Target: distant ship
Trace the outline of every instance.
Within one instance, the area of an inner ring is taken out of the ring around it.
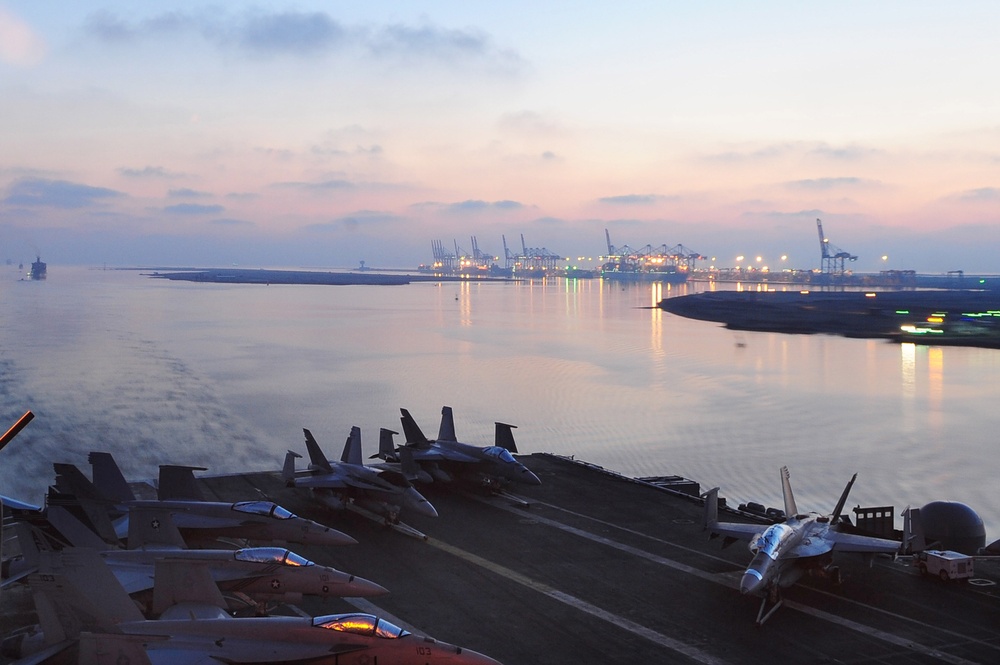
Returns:
[[[28,276],[31,280],[42,280],[46,279],[47,273],[47,264],[40,260],[40,256],[36,256],[36,261],[32,263]]]

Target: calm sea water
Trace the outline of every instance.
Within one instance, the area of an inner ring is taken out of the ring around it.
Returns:
[[[492,444],[493,421],[513,422],[520,451],[564,453],[633,476],[679,474],[721,489],[730,502],[752,500],[780,507],[779,466],[789,465],[799,508],[830,511],[851,474],[860,472],[849,505],[922,505],[934,499],[970,504],[986,522],[988,542],[1000,537],[997,438],[1000,433],[1000,350],[893,345],[882,341],[740,332],[664,313],[653,306],[662,298],[692,292],[700,286],[614,285],[596,280],[553,280],[528,283],[424,283],[398,287],[255,286],[191,284],[150,279],[138,273],[52,266],[47,282],[20,282],[12,267],[0,271],[0,386],[3,424],[31,409],[37,417],[0,456],[0,493],[39,503],[52,478],[51,461],[85,464],[88,450],[110,450],[133,479],[154,477],[161,462],[201,465],[216,473],[279,468],[285,449],[302,449],[302,427],[308,427],[334,458],[353,424],[362,427],[366,451],[375,452],[379,426],[399,430],[399,407],[407,407],[428,435],[436,433],[442,405],[453,406],[459,439],[482,445]]]

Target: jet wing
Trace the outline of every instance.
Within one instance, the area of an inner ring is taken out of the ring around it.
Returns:
[[[838,552],[879,553],[894,554],[899,552],[902,543],[892,540],[831,530],[826,535],[826,539],[832,542],[832,548]]]
[[[293,481],[295,487],[306,488],[321,489],[325,488],[332,489],[344,489],[353,485],[344,477],[330,474],[296,477]]]
[[[434,447],[425,450],[417,449],[413,451],[414,460],[418,462],[425,461],[447,461],[461,463],[475,463],[483,461],[475,457],[453,450]]]
[[[728,538],[749,541],[766,529],[768,525],[738,523],[716,522],[708,526],[708,530],[715,535],[722,535]]]

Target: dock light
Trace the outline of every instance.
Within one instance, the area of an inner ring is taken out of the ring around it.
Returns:
[[[869,293],[865,293],[865,297],[870,298],[874,298],[876,297],[876,293],[872,292],[867,292]]]
[[[926,319],[930,323],[941,323],[944,321],[943,317],[933,316],[931,316]]]

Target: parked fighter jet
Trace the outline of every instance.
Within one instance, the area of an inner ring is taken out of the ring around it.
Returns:
[[[90,482],[74,465],[56,464],[56,487],[72,496],[85,510],[105,542],[125,537],[128,531],[127,511],[131,506],[169,509],[173,513],[175,523],[188,541],[209,540],[226,537],[239,538],[262,542],[283,542],[307,545],[339,545],[356,544],[356,540],[346,534],[316,522],[298,516],[270,501],[254,500],[231,503],[189,499],[151,500],[137,500],[110,453],[90,453],[89,458],[94,470],[94,483]],[[110,514],[116,520],[111,534],[99,524]]]
[[[510,454],[518,452],[511,430],[516,426],[495,422],[495,445],[482,447],[457,441],[451,407],[445,406],[442,410],[442,416],[437,440],[428,440],[408,411],[401,408],[401,420],[406,441],[404,447],[393,450],[380,441],[380,456],[389,461],[395,461],[402,450],[410,449],[414,460],[427,475],[440,482],[451,482],[456,475],[495,489],[510,481],[531,485],[540,485],[540,479]]]
[[[780,469],[786,521],[763,528],[761,525],[718,522],[718,487],[705,494],[705,528],[711,531],[711,537],[724,536],[723,548],[738,540],[748,540],[754,557],[741,578],[740,593],[763,596],[756,623],[761,626],[781,604],[780,589],[791,585],[807,572],[815,572],[839,581],[839,568],[831,564],[834,552],[874,553],[896,554],[900,549],[901,543],[891,540],[844,532],[841,514],[857,474],[849,481],[832,514],[826,516],[816,513],[800,514],[792,493],[787,466]]]
[[[109,549],[102,541],[63,506],[50,506],[45,517],[37,516],[16,522],[15,529],[22,557],[5,571],[12,581],[37,571],[41,552],[62,549],[67,546],[86,547],[97,551],[128,594],[137,596],[137,601],[155,615],[163,611],[167,596],[153,597],[154,565],[159,560],[183,560],[206,565],[214,582],[223,592],[232,596],[234,609],[244,608],[252,603],[256,609],[270,601],[300,602],[303,595],[323,597],[366,597],[387,594],[386,589],[374,583],[327,566],[320,566],[287,549],[272,547],[254,547],[238,549],[188,549],[175,524],[170,510],[159,507],[130,507],[129,549]]]
[[[278,616],[234,619],[224,612],[224,601],[202,566],[180,561],[157,561],[155,577],[156,590],[168,587],[173,605],[165,609],[158,620],[145,620],[97,555],[88,549],[43,554],[40,573],[29,577],[42,630],[43,643],[34,642],[30,633],[17,634],[4,641],[4,652],[22,655],[39,648],[57,652],[79,642],[80,660],[100,665],[118,663],[308,663],[342,665],[382,662],[404,665],[498,665],[497,661],[476,652],[414,635],[370,614],[329,615],[312,618]]]
[[[330,462],[323,453],[309,430],[303,430],[310,459],[308,470],[304,472],[295,472],[295,459],[302,456],[289,450],[286,455],[283,468],[283,476],[290,487],[309,488],[316,498],[332,508],[343,509],[352,503],[383,516],[390,523],[398,523],[400,507],[404,507],[426,517],[436,517],[437,513],[432,504],[418,492],[401,473],[395,471],[368,467],[363,464],[361,448],[361,429],[355,426],[348,437],[340,462]]]

